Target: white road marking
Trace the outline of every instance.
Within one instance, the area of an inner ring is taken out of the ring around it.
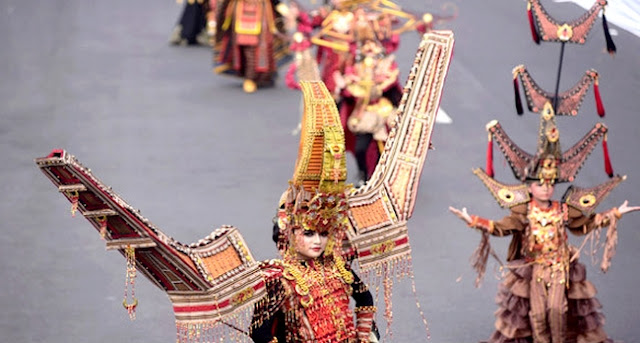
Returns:
[[[452,122],[452,118],[441,108],[439,108],[438,111],[436,118],[436,123],[445,124],[451,124]]]

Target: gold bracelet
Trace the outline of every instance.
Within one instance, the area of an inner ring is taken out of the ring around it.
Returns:
[[[618,219],[619,219],[623,216],[622,215],[619,211],[617,207],[615,207],[612,209],[614,216]]]
[[[370,312],[374,313],[377,312],[377,307],[375,306],[358,306],[360,307],[356,307],[354,310],[355,313],[364,312]]]
[[[479,219],[479,217],[475,215],[471,215],[472,221],[469,223],[467,225],[472,228],[475,228]]]

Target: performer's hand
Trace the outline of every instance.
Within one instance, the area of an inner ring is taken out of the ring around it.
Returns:
[[[458,209],[450,206],[449,209],[449,210],[461,219],[465,221],[467,224],[471,224],[472,220],[471,216],[468,213],[466,207],[465,207],[461,210]]]
[[[640,206],[628,206],[628,200],[624,200],[626,201],[621,205],[618,208],[618,212],[622,215],[626,213],[640,210]]]

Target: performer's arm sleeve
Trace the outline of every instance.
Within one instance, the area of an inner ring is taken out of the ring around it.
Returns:
[[[281,325],[282,312],[278,310],[278,312],[269,317],[265,319],[260,321],[258,325],[253,328],[250,334],[251,339],[256,343],[266,343],[285,342],[277,338],[279,329]]]
[[[254,308],[254,312],[251,325],[250,338],[256,343],[266,343],[285,342],[284,315],[282,311],[282,307],[284,290],[282,284],[278,281],[272,281],[268,289],[267,301],[256,304]]]
[[[500,237],[509,235],[516,231],[522,231],[525,226],[525,218],[523,214],[512,212],[511,214],[497,221],[491,220],[474,215],[471,215],[472,221],[469,225],[470,227],[485,231],[494,236],[498,236]]]
[[[353,291],[352,296],[356,303],[354,312],[356,316],[356,330],[358,341],[363,342],[368,342],[370,337],[371,332],[376,311],[376,307],[374,305],[373,298],[367,287],[357,275],[351,271],[354,277],[354,281],[352,285]]]
[[[355,307],[367,306],[371,306],[374,304],[372,295],[365,283],[360,279],[358,275],[352,271],[351,272],[354,277],[354,281],[352,284],[353,291],[352,296],[355,302]]]
[[[622,216],[616,207],[604,212],[588,215],[584,215],[581,211],[568,205],[567,214],[568,217],[567,226],[572,233],[576,235],[584,235],[595,229],[609,226],[614,218],[619,220]]]

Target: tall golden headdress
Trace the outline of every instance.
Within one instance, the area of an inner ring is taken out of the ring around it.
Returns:
[[[346,191],[350,188],[345,183],[347,177],[344,134],[335,102],[325,85],[320,81],[300,81],[304,102],[304,109],[298,155],[290,185],[283,195],[278,216],[278,225],[280,229],[279,250],[284,257],[291,253],[293,229],[299,229],[329,232],[329,241],[323,255],[333,257],[340,266],[344,266],[341,256],[341,246],[349,224],[347,214],[348,208]]]
[[[345,143],[344,134],[335,102],[323,82],[316,81],[300,81],[304,102],[304,112],[302,120],[302,128],[297,159],[292,182],[293,186],[301,187],[305,192],[336,193],[344,192],[347,173],[346,168]]]

